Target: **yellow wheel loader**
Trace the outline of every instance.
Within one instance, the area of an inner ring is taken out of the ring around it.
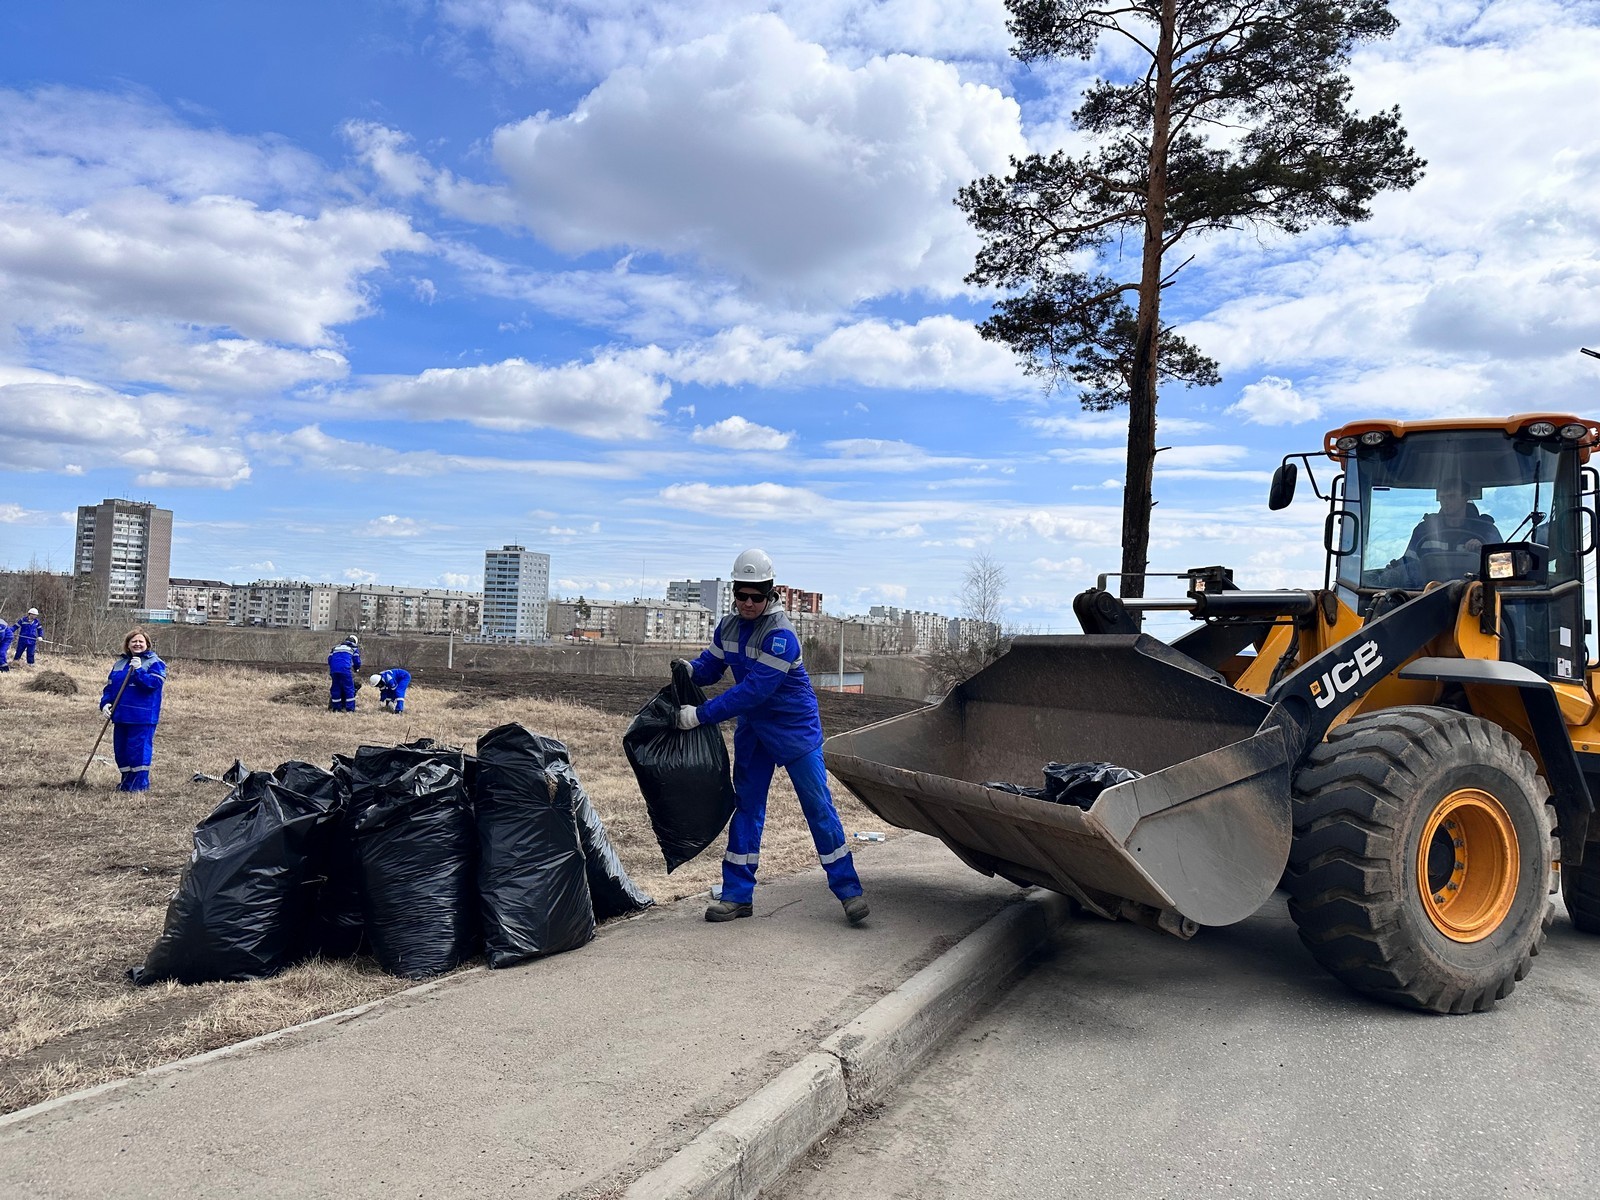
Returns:
[[[1281,883],[1304,944],[1331,973],[1357,991],[1407,1007],[1453,1013],[1487,1010],[1513,990],[1543,946],[1558,885],[1577,928],[1600,933],[1600,847],[1589,843],[1594,790],[1600,790],[1600,716],[1586,640],[1595,603],[1598,474],[1588,463],[1600,426],[1572,415],[1535,413],[1501,420],[1358,421],[1327,434],[1321,452],[1288,456],[1274,476],[1268,508],[1279,511],[1292,501],[1301,465],[1326,512],[1324,586],[1314,590],[1241,591],[1221,566],[1188,571],[1186,595],[1122,600],[1100,583],[1074,600],[1083,635],[1016,638],[1007,653],[931,707],[827,740],[827,768],[884,821],[937,836],[975,870],[1062,892],[1099,917],[1132,919],[1182,937],[1249,917]],[[1114,763],[1136,774],[1079,806],[1016,793],[1051,762]],[[1143,611],[1185,609],[1198,624],[1169,643],[1140,632]]]

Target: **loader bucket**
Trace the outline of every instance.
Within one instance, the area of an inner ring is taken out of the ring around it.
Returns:
[[[1077,635],[1017,638],[1008,653],[928,708],[827,739],[823,749],[827,768],[885,822],[937,836],[974,869],[1065,893],[1103,915],[1155,910],[1173,932],[1193,932],[1178,916],[1199,925],[1228,925],[1253,913],[1275,888],[1287,860],[1290,838],[1290,744],[1264,700],[1234,690],[1207,668],[1148,635]],[[1145,777],[1107,788],[1087,811],[982,786],[988,780],[1038,786],[1045,762],[1108,761],[1143,772]]]

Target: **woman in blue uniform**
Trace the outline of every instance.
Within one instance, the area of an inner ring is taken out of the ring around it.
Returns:
[[[827,784],[821,748],[823,738],[816,697],[800,657],[800,642],[782,609],[777,607],[772,560],[762,551],[753,549],[738,555],[732,573],[735,611],[719,621],[711,645],[690,663],[695,683],[705,687],[731,669],[735,685],[698,707],[684,706],[679,710],[678,728],[687,729],[735,718],[733,780],[738,803],[730,824],[721,898],[706,909],[706,920],[717,922],[752,916],[754,886],[769,788],[775,769],[781,766],[790,774],[830,887],[853,926],[870,913]]]
[[[122,774],[118,790],[131,792],[148,789],[154,732],[159,721],[166,667],[153,650],[147,634],[140,628],[126,634],[123,654],[114,662],[100,700],[101,712],[113,722],[113,742],[115,761]]]

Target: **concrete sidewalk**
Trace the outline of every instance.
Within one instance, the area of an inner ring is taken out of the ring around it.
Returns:
[[[633,1185],[686,1196],[750,1194],[755,1183],[739,1156],[773,1151],[750,1140],[750,1128],[782,1121],[786,1081],[825,1058],[828,1112],[880,1085],[874,1064],[851,1058],[852,1047],[895,1040],[895,1055],[914,1059],[938,1021],[960,1019],[951,996],[989,981],[1026,953],[1017,887],[973,873],[934,840],[913,835],[856,850],[873,916],[852,930],[817,869],[759,887],[756,918],[714,926],[702,920],[704,897],[662,907],[609,927],[585,949],[502,972],[477,971],[341,1020],[316,1024],[252,1048],[156,1073],[0,1124],[0,1179],[6,1196],[51,1198],[160,1196],[371,1197],[517,1194],[533,1197],[616,1196]],[[982,925],[984,935],[948,952]]]

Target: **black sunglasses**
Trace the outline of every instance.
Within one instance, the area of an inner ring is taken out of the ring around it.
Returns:
[[[765,592],[754,592],[736,591],[733,594],[736,601],[750,603],[764,601],[767,597]]]

